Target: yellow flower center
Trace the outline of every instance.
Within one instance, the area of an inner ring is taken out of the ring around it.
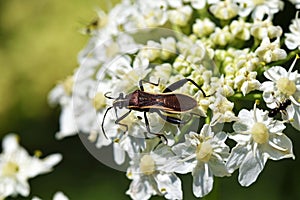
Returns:
[[[142,173],[146,175],[150,175],[154,173],[155,171],[155,163],[153,159],[150,155],[145,155],[141,158],[140,163],[140,169]]]
[[[254,124],[251,131],[253,140],[257,143],[259,144],[263,144],[267,142],[269,138],[269,133],[267,127],[265,126],[266,125],[260,122],[258,122]]]
[[[93,105],[96,110],[100,110],[101,108],[105,108],[106,104],[106,100],[104,94],[102,92],[98,92],[93,99]]]
[[[288,96],[292,96],[296,91],[297,90],[296,86],[294,82],[285,77],[284,78],[280,78],[276,83],[278,90],[282,93]]]
[[[72,92],[74,81],[72,76],[68,76],[70,77],[67,77],[63,83],[63,87],[66,93],[66,94],[70,96],[72,93]]]
[[[201,143],[197,145],[196,152],[196,157],[198,161],[207,162],[208,162],[212,154],[213,150],[213,149],[210,143],[206,141],[206,142]]]
[[[5,163],[2,169],[2,172],[4,176],[14,176],[19,170],[19,166],[14,162],[9,161],[8,163],[7,161],[6,165]]]

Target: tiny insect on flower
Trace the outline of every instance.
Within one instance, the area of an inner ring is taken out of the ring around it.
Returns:
[[[279,112],[286,113],[286,108],[292,103],[290,99],[286,99],[286,100],[280,103],[279,103],[277,107],[270,110],[268,114],[268,117],[275,117]]]

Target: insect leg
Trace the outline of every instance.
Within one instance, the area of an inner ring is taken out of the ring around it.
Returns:
[[[159,79],[157,83],[149,82],[151,81],[141,80],[139,82],[139,86],[141,91],[144,91],[143,82],[146,83],[147,83],[157,86],[159,85],[160,79]]]
[[[162,136],[167,143],[167,139],[163,134],[155,133],[151,132],[148,119],[146,113],[147,112],[144,112],[144,116],[146,128],[148,132],[149,133],[157,136],[161,138]]]
[[[182,122],[182,120],[178,118],[170,116],[169,116],[162,114],[160,110],[156,110],[155,112],[164,120],[170,123],[175,124],[181,124]]]
[[[107,109],[104,114],[101,127],[102,127],[102,131],[104,135],[106,138],[107,139],[108,139],[105,133],[104,126],[104,122],[107,114],[109,110],[113,108],[113,106],[112,106],[108,108]]]
[[[191,113],[190,112],[188,119],[184,120],[184,121],[181,119],[174,117],[162,114],[160,110],[157,110],[156,112],[161,118],[170,123],[175,124],[185,124],[189,122],[192,118],[192,116],[195,114]]]
[[[115,121],[115,125],[116,124],[120,125],[126,128],[125,132],[129,131],[128,130],[128,125],[121,123],[119,122],[128,116],[131,112],[131,110],[129,110],[129,111],[120,117]]]
[[[163,93],[172,92],[177,89],[178,89],[184,85],[185,83],[190,82],[194,85],[202,92],[204,97],[208,97],[207,96],[203,90],[196,82],[191,79],[187,78],[183,79],[182,79],[170,85],[166,88],[164,89]]]

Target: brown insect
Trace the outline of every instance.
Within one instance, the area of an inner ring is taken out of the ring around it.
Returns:
[[[112,106],[107,109],[104,115],[102,123],[102,130],[105,135],[104,122],[107,114],[110,109],[114,108],[117,118],[115,122],[117,124],[125,127],[127,132],[129,126],[120,122],[130,114],[132,110],[139,111],[144,113],[145,124],[148,132],[156,135],[160,137],[164,137],[166,139],[164,135],[156,133],[152,133],[150,130],[149,123],[147,116],[147,112],[157,113],[161,118],[170,123],[175,124],[185,124],[191,119],[193,115],[198,115],[200,114],[190,113],[190,118],[184,121],[178,118],[171,116],[166,114],[179,114],[187,112],[192,110],[198,105],[197,101],[193,98],[187,95],[179,93],[173,93],[173,91],[181,87],[186,83],[189,82],[196,86],[203,93],[204,97],[207,97],[201,87],[191,79],[186,78],[178,81],[172,84],[165,88],[163,92],[158,94],[149,93],[144,91],[143,82],[145,82],[157,86],[160,84],[158,83],[154,83],[143,80],[139,80],[139,85],[140,89],[126,95],[125,97],[123,93],[119,93],[119,97],[115,98],[107,96],[108,92],[104,96],[109,99],[115,99]],[[117,116],[117,108],[121,109],[126,108],[130,110],[120,117]]]

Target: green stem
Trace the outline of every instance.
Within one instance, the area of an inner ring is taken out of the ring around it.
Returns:
[[[261,44],[261,40],[254,38],[254,43],[251,49],[251,51],[255,51],[256,48]]]
[[[205,124],[210,124],[211,120],[211,118],[212,114],[210,110],[208,110],[207,115],[207,117],[205,119]]]
[[[252,93],[248,94],[245,96],[241,93],[240,92],[233,95],[234,96],[229,97],[229,99],[234,101],[237,100],[254,101],[252,100],[260,99],[258,100],[262,99],[262,94],[260,93]]]

